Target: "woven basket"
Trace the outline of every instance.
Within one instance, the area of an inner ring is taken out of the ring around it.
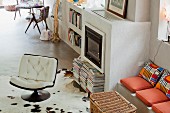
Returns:
[[[90,112],[93,113],[136,113],[136,110],[137,108],[129,102],[122,96],[117,92],[116,91],[114,92],[103,92],[91,94],[90,99]]]

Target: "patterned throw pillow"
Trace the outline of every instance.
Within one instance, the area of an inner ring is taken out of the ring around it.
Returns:
[[[139,74],[139,76],[143,78],[149,82],[154,86],[155,86],[158,80],[161,76],[162,72],[163,74],[164,69],[161,67],[160,67],[155,64],[153,64],[153,63],[149,61],[149,62],[146,63],[146,64],[142,69]]]
[[[163,73],[162,77],[160,79],[156,85],[156,88],[159,89],[166,94],[167,97],[170,98],[170,74],[166,69]]]

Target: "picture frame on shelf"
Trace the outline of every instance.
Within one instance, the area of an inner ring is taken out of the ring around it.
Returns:
[[[107,10],[112,13],[122,18],[126,18],[127,6],[127,1],[129,0],[109,0],[108,3],[108,5]]]

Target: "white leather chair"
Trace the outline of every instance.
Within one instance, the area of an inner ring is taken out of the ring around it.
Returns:
[[[58,64],[58,60],[55,58],[43,56],[27,54],[24,54],[21,59],[20,64],[19,70],[19,74],[20,75],[11,77],[10,81],[10,85],[11,84],[19,88],[28,90],[32,90],[35,91],[31,94],[22,95],[21,98],[27,101],[32,102],[39,102],[47,99],[50,97],[50,93],[47,91],[41,89],[43,89],[48,87],[52,87],[54,86],[57,73]]]

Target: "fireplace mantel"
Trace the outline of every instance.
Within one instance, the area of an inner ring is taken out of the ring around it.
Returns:
[[[120,19],[118,18],[114,20],[116,21],[110,21],[96,14],[90,10],[88,9],[87,9],[83,11],[83,25],[87,23],[95,27],[105,33],[105,58],[104,62],[105,84],[105,91],[107,91],[112,90],[120,79],[125,77],[137,75],[137,74],[141,68],[142,64],[147,60],[148,60],[149,49],[150,29],[150,22],[134,22],[127,20]],[[83,55],[84,47],[84,35],[85,33],[83,32],[82,35],[82,42],[81,55]],[[84,26],[83,27],[82,31],[84,31],[85,27]]]

